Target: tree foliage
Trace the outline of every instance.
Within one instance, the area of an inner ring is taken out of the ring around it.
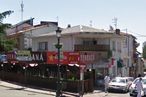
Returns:
[[[3,20],[8,16],[14,12],[10,10],[8,11],[7,11],[0,13],[0,50],[1,52],[6,51],[12,50],[13,46],[14,48],[15,42],[14,40],[7,39],[6,34],[6,29],[12,26],[10,25],[12,24],[4,23],[3,24]]]

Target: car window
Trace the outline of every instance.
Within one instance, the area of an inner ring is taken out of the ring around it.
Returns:
[[[120,79],[119,82],[121,83],[125,83],[127,82],[123,79]]]
[[[136,84],[138,80],[139,79],[135,79],[133,82],[133,84]]]
[[[143,84],[146,84],[146,79],[142,79]]]
[[[128,81],[133,81],[133,78],[128,78]]]
[[[116,79],[113,79],[112,82],[116,82]]]
[[[146,84],[146,79],[142,79],[142,83],[145,84]],[[135,83],[140,79],[135,79],[133,82],[133,84],[137,84]]]
[[[112,82],[125,83],[126,83],[126,80],[124,79],[113,79]]]

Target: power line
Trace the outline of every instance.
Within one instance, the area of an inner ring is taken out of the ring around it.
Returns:
[[[139,35],[135,37],[146,37],[146,35],[144,35],[137,33],[132,32],[130,33],[134,34]]]
[[[128,31],[127,27],[126,29],[121,29],[124,30],[125,30],[127,34],[128,33],[134,34],[139,35],[134,37],[146,37],[146,35],[141,34],[132,32],[133,31]]]

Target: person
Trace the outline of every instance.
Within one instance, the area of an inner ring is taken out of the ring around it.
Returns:
[[[136,86],[137,93],[138,91],[137,97],[142,97],[141,92],[143,91],[142,78],[140,77],[136,83],[135,88]]]
[[[110,80],[110,78],[108,74],[104,77],[104,79],[105,91],[106,92],[108,92],[108,87]]]

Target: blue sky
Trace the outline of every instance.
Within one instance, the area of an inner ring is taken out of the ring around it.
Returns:
[[[146,0],[23,0],[24,4],[24,9],[23,20],[31,18],[31,17],[35,18],[34,21],[35,25],[41,21],[57,21],[58,16],[59,26],[64,27],[66,27],[69,23],[73,26],[78,25],[84,25],[88,26],[90,25],[90,21],[92,21],[92,26],[96,28],[108,30],[110,25],[114,26],[113,19],[115,16],[118,20],[117,23],[117,27],[121,29],[128,29],[128,32],[136,36],[137,40],[140,44],[140,48],[139,46],[138,51],[142,52],[142,44],[145,40],[146,41],[145,37],[140,37],[140,35],[145,36],[146,36],[146,18]],[[0,12],[3,12],[8,10],[12,10],[15,12],[3,21],[5,22],[15,24],[21,21],[21,10],[20,5],[22,0],[0,0]]]

